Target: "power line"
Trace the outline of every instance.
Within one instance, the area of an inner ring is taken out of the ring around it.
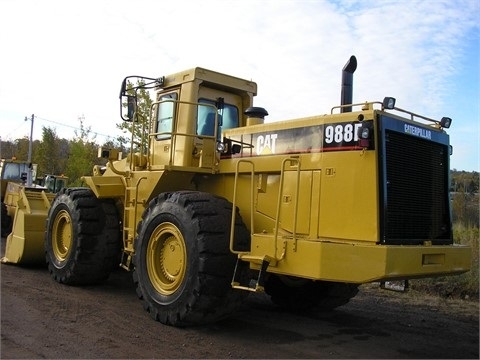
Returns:
[[[67,124],[36,115],[35,114],[35,119],[38,120],[54,124],[61,127],[68,128],[75,130],[81,131],[82,129],[80,127]],[[26,127],[27,125],[23,120],[21,125],[12,130],[7,134],[5,134],[5,138],[3,141],[7,141],[5,139],[12,138],[18,135],[20,129],[25,128],[25,132],[27,131]],[[89,127],[87,127],[88,131],[96,136],[101,137],[107,140],[111,139],[115,139],[122,134],[115,135],[109,134],[111,135],[101,133],[93,130]]]
[[[69,125],[52,120],[41,117],[37,115],[36,114],[36,119],[38,119],[51,123],[61,126],[74,129],[75,130],[82,130],[80,129],[82,128],[70,125]],[[105,137],[106,138],[112,138],[115,136],[103,134],[89,129],[89,133],[90,132],[96,135]]]
[[[41,120],[65,127],[71,128],[73,129],[80,130],[80,128],[73,126],[62,123],[60,123],[56,121],[51,120],[41,117],[40,118],[37,114],[37,119],[41,119]]]
[[[29,126],[23,122],[22,123],[22,124],[5,135],[6,138],[10,138],[12,134],[18,133],[17,132],[18,130],[27,126]]]

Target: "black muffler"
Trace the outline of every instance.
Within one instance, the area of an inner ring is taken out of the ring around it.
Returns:
[[[341,106],[345,105],[352,104],[353,100],[353,74],[357,67],[357,62],[356,58],[353,54],[345,65],[342,71],[342,77],[341,100]],[[341,107],[341,113],[348,112],[352,112],[352,106]]]

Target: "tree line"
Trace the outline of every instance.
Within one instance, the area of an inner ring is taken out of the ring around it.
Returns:
[[[123,154],[130,151],[131,136],[137,145],[148,131],[147,127],[152,101],[150,92],[143,89],[136,91],[133,83],[127,82],[127,90],[130,95],[136,94],[137,100],[137,121],[133,123],[127,122],[117,123],[116,128],[123,131],[126,135],[117,137],[99,144],[91,131],[91,127],[85,127],[81,118],[79,128],[75,131],[73,139],[68,140],[63,138],[59,138],[54,128],[42,127],[42,139],[33,141],[32,148],[32,163],[37,164],[37,177],[42,177],[47,174],[68,176],[68,183],[70,187],[82,185],[81,176],[92,175],[94,165],[106,165],[106,160],[98,157],[98,151],[99,147],[119,149]],[[7,159],[28,160],[29,138],[25,137],[14,141],[1,141],[0,147],[1,151],[1,157]],[[136,85],[141,87],[144,82],[138,81]],[[121,104],[126,109],[127,104]],[[136,145],[133,150],[139,150]]]
[[[71,140],[59,138],[54,129],[49,127],[42,127],[42,140],[33,140],[32,147],[32,163],[37,164],[37,177],[42,177],[47,174],[68,176],[68,186],[80,186],[82,182],[81,177],[87,175],[92,175],[93,165],[105,165],[106,161],[98,158],[98,150],[99,146],[120,149],[125,149],[126,139],[120,137],[116,139],[105,142],[100,145],[96,142],[95,136],[92,136],[90,128],[85,128],[81,120],[79,130]],[[1,157],[7,159],[28,160],[29,138],[25,137],[12,141],[1,141]]]
[[[451,201],[453,221],[469,227],[474,227],[478,228],[480,224],[479,182],[480,180],[479,173],[475,171],[470,172],[453,169],[450,174],[451,182]]]

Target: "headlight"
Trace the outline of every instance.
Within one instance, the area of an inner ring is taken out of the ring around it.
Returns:
[[[444,128],[449,128],[451,124],[452,120],[451,118],[447,117],[442,117],[441,122],[440,120],[440,125]]]
[[[361,127],[359,133],[359,138],[364,139],[369,139],[370,135],[370,129],[367,127]]]
[[[362,147],[364,149],[373,149],[373,140],[372,142],[373,134],[373,127],[372,127],[368,124],[362,124],[362,125],[358,130],[358,146]]]
[[[395,107],[395,105],[396,99],[392,97],[385,97],[383,101],[383,108],[386,109],[394,109]]]
[[[224,143],[220,142],[217,142],[217,151],[220,152],[224,152],[225,148],[225,147]]]

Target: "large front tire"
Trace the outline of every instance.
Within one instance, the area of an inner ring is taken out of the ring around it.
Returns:
[[[224,199],[210,194],[197,192],[175,192],[162,194],[150,202],[139,225],[133,260],[135,267],[133,276],[139,298],[143,300],[144,307],[154,319],[168,325],[181,326],[200,324],[215,321],[233,312],[246,296],[245,292],[231,289],[231,282],[237,257],[229,251],[229,242],[232,205]],[[247,237],[248,232],[237,214],[238,222],[235,228],[235,237]]]
[[[113,269],[119,265],[118,260],[120,252],[121,238],[119,216],[114,202],[108,199],[97,199],[91,190],[87,188],[65,188],[60,191],[55,198],[49,211],[46,224],[45,247],[47,265],[50,273],[57,282],[72,285],[94,284],[106,280]]]

